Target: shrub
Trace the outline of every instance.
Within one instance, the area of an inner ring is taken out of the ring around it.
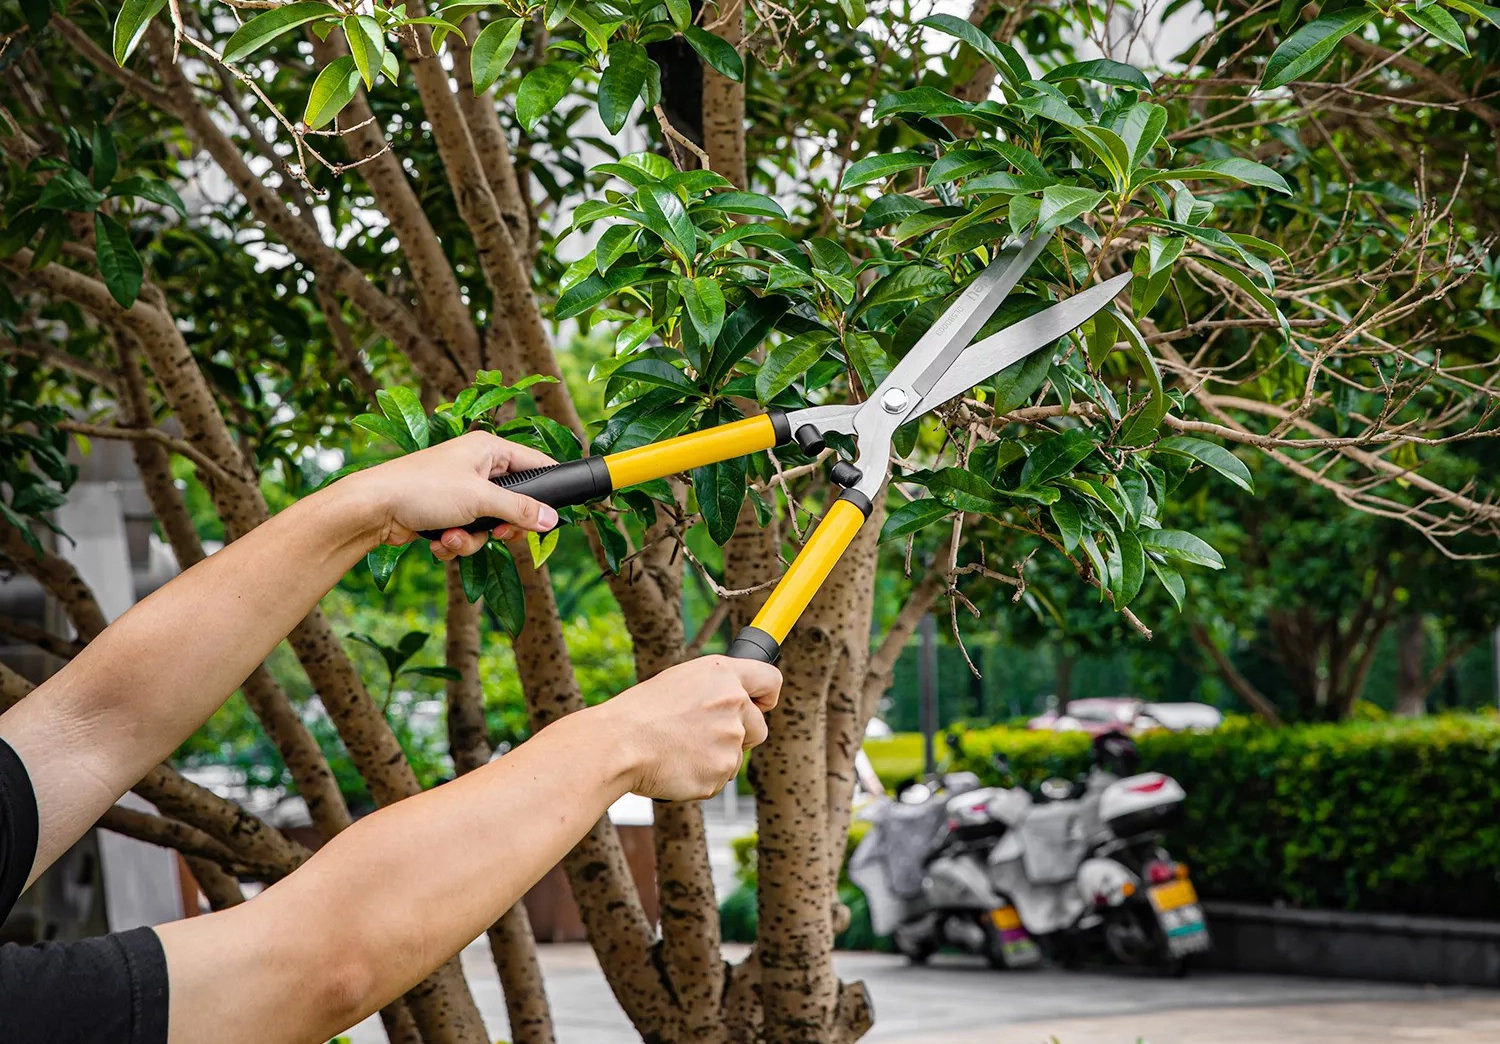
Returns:
[[[1139,738],[1143,767],[1171,774],[1187,789],[1185,822],[1166,839],[1170,851],[1190,863],[1199,891],[1207,897],[1308,907],[1471,917],[1500,916],[1500,723],[1491,715],[1307,725],[1275,729],[1236,719],[1210,734],[1152,733]],[[1088,738],[1081,734],[992,729],[965,734],[965,762],[989,783],[997,780],[989,755],[1004,752],[1019,780],[1032,786],[1051,775],[1072,776],[1088,766]]]

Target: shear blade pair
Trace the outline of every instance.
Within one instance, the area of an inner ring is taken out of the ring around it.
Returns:
[[[494,482],[557,507],[582,504],[607,496],[614,490],[796,441],[809,454],[820,451],[829,432],[854,436],[857,458],[835,463],[830,475],[843,489],[750,625],[740,632],[728,651],[733,656],[774,662],[785,638],[870,513],[887,480],[894,432],[901,424],[944,405],[1019,360],[1062,337],[1107,305],[1131,279],[1127,272],[1063,300],[976,343],[970,343],[1047,245],[1051,233],[1011,242],[965,289],[864,402],[763,414],[629,450],[500,476]],[[496,527],[500,520],[481,518],[467,528],[474,533]]]

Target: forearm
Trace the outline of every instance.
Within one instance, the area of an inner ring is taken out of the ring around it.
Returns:
[[[589,830],[611,803],[629,788],[635,760],[605,705],[561,720],[500,760],[437,789],[379,811],[346,830],[295,873],[248,904],[215,916],[163,926],[159,932],[167,950],[172,986],[172,1040],[323,1041],[412,986],[478,935],[516,901]],[[224,954],[232,949],[245,955],[234,993],[247,1008],[226,1020],[223,1010]],[[223,1037],[227,1027],[238,1025],[242,1037]],[[215,997],[215,1003],[199,1005],[202,996]]]
[[[190,569],[128,611],[33,695],[6,715],[3,728],[26,762],[39,798],[43,840],[36,865],[45,866],[126,789],[188,737],[375,542],[359,494],[334,487],[298,503]],[[86,800],[79,800],[76,781],[80,773],[97,784]],[[68,801],[49,800],[66,792]]]

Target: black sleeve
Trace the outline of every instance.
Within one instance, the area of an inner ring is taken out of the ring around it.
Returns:
[[[6,1044],[167,1044],[168,990],[166,959],[157,935],[148,927],[104,937],[73,942],[0,946],[0,1039]],[[38,840],[38,819],[34,791],[24,766],[10,746],[0,739],[0,921],[9,913],[25,884],[35,858]]]
[[[34,793],[29,777],[17,754],[4,740],[0,738],[0,922],[8,916],[24,887],[35,859],[38,842],[38,816]]]
[[[11,944],[0,946],[0,1023],[6,1044],[167,1044],[168,998],[166,960],[159,940],[152,928],[139,928],[105,937],[62,943],[42,943],[27,947]]]

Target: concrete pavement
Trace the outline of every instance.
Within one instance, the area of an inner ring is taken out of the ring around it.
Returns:
[[[1127,971],[995,973],[975,959],[939,956],[926,968],[912,968],[897,956],[861,953],[837,955],[836,964],[843,980],[863,979],[876,1004],[876,1028],[864,1039],[872,1044],[1045,1044],[1055,1037],[1060,1044],[1336,1044],[1390,1041],[1429,1044],[1491,1044],[1500,1039],[1500,992],[1365,982],[1203,972],[1178,981]],[[585,944],[541,946],[541,959],[561,1044],[640,1044]],[[481,941],[467,948],[462,960],[493,1039],[507,1039],[502,994],[486,947]],[[350,1033],[354,1044],[384,1044],[378,1020],[371,1019]],[[745,947],[726,947],[726,956],[737,961]]]

